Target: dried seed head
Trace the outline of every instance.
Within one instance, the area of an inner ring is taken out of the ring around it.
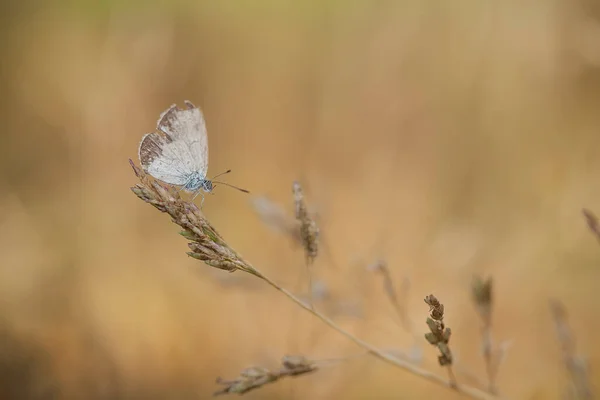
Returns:
[[[188,245],[191,251],[187,253],[190,257],[203,261],[210,266],[232,272],[238,270],[256,274],[252,266],[237,254],[227,243],[205,217],[201,210],[195,204],[184,201],[176,190],[163,186],[157,182],[152,180],[130,160],[131,165],[140,182],[131,189],[137,197],[153,206],[162,212],[169,214],[173,222],[180,226],[183,230],[180,234],[190,241]]]
[[[441,366],[451,366],[453,359],[452,354],[448,345],[451,334],[451,329],[446,327],[443,321],[444,315],[444,307],[434,295],[428,295],[424,300],[429,306],[429,311],[430,317],[425,320],[430,330],[430,332],[424,335],[428,343],[437,347],[441,354],[438,357],[438,361]]]
[[[309,215],[305,201],[303,191],[299,182],[295,181],[292,188],[294,196],[295,208],[295,214],[296,218],[300,223],[300,235],[305,251],[307,262],[311,262],[318,256],[318,249],[319,229],[313,218]]]
[[[270,372],[268,369],[261,367],[250,367],[241,371],[240,375],[244,377],[251,378],[258,378],[263,377],[270,374]]]
[[[214,393],[214,396],[231,393],[243,394],[255,389],[259,388],[269,383],[275,382],[285,377],[297,376],[318,370],[316,364],[303,356],[285,356],[282,360],[282,368],[278,371],[271,371],[265,368],[259,367],[252,367],[242,370],[239,377],[233,380],[224,380],[217,377],[217,383],[225,386],[224,388]]]
[[[254,389],[261,387],[266,384],[277,380],[278,378],[277,374],[270,371],[264,368],[258,367],[251,367],[241,371],[240,376],[234,380],[229,381],[217,378],[216,382],[225,386],[224,388],[214,393],[214,396],[231,393],[242,394],[246,393]]]
[[[309,360],[305,356],[298,355],[292,356],[288,355],[283,357],[282,364],[284,368],[288,374],[293,376],[303,374],[312,371],[316,369],[315,363]]]
[[[296,219],[300,220],[307,215],[306,207],[304,201],[304,196],[303,191],[299,182],[298,181],[294,181],[292,186],[292,190],[294,195],[295,209],[295,213]]]

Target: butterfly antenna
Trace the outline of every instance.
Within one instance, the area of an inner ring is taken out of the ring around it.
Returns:
[[[233,188],[245,193],[251,193],[248,190],[244,189],[241,188],[224,182],[219,181],[215,181],[213,180],[214,183],[222,184]]]
[[[218,174],[211,179],[213,180],[218,177],[229,173],[233,171],[230,169],[226,171],[219,174]]]

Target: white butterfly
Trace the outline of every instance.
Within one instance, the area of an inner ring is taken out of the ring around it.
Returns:
[[[143,136],[139,146],[139,159],[145,172],[159,180],[172,185],[181,186],[183,190],[194,193],[194,199],[198,194],[202,195],[202,204],[204,200],[204,196],[201,192],[211,193],[213,189],[213,182],[230,186],[247,193],[248,191],[223,182],[206,179],[208,168],[208,141],[205,122],[201,110],[186,100],[186,109],[180,109],[174,104],[161,114],[157,124],[157,131]],[[216,177],[232,171],[228,170]]]

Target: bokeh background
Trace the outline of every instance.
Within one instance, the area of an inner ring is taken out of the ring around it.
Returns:
[[[522,399],[559,399],[568,383],[547,302],[556,297],[565,303],[580,352],[596,367],[600,361],[598,280],[600,276],[600,246],[585,224],[580,208],[600,211],[600,8],[598,1],[465,1],[449,4],[419,1],[149,1],[6,1],[0,5],[1,88],[0,179],[0,396],[7,399],[208,399],[217,388],[215,377],[235,378],[241,369],[254,365],[275,368],[284,354],[302,354],[318,360],[359,355],[361,350],[262,283],[245,276],[218,271],[185,256],[186,243],[170,220],[139,200],[128,190],[136,181],[127,159],[136,161],[140,136],[153,130],[159,114],[171,104],[189,99],[204,110],[210,142],[210,175],[232,168],[227,181],[252,190],[251,197],[223,187],[207,198],[203,210],[234,248],[290,290],[306,294],[308,282],[302,249],[260,219],[251,202],[262,195],[293,215],[292,181],[299,178],[321,225],[323,245],[312,271],[320,307],[351,332],[383,348],[418,351],[423,366],[442,375],[434,348],[414,341],[400,326],[378,278],[366,267],[378,259],[387,260],[396,284],[411,280],[403,301],[418,333],[426,332],[424,295],[435,293],[446,306],[446,322],[453,330],[452,346],[464,373],[457,372],[459,381],[473,383],[469,375],[485,378],[479,338],[480,323],[468,291],[473,274],[493,275],[495,287],[494,337],[512,343],[497,380],[503,394]],[[250,399],[460,398],[454,394],[370,357],[355,357],[311,375],[274,384],[246,396]],[[598,381],[600,368],[592,368],[591,381]]]

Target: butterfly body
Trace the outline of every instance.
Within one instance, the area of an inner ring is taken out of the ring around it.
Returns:
[[[202,190],[208,193],[212,192],[213,186],[211,180],[206,179],[198,173],[192,173],[188,181],[183,185],[183,189],[189,192],[196,192]]]

